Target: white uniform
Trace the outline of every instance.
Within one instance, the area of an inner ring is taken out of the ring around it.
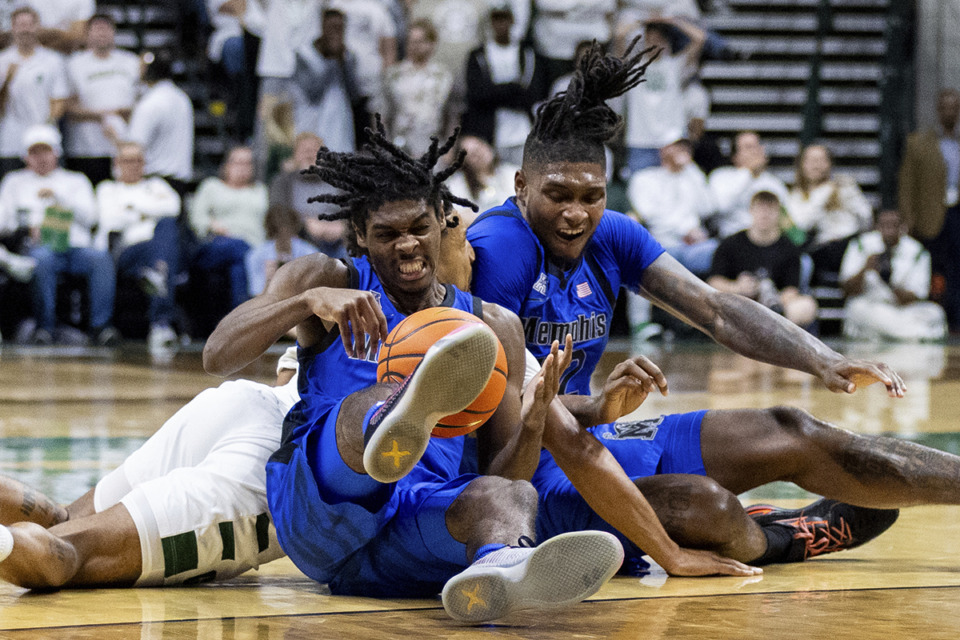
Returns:
[[[296,377],[281,388],[243,380],[225,382],[217,388],[205,390],[181,409],[119,467],[97,483],[93,500],[98,513],[120,502],[127,508],[139,532],[143,569],[136,587],[185,584],[227,579],[283,556],[267,507],[265,465],[270,455],[280,446],[282,420],[297,399]]]
[[[71,91],[77,97],[81,108],[98,111],[131,109],[136,101],[140,70],[140,60],[134,53],[115,49],[105,58],[99,58],[90,50],[74,53],[67,61],[67,73]],[[112,157],[115,151],[113,143],[105,136],[100,122],[95,121],[69,122],[66,131],[65,149],[67,157]]]
[[[0,52],[0,81],[5,78],[11,65],[16,63],[17,69],[10,84],[8,98],[0,120],[0,157],[22,157],[25,151],[22,147],[23,134],[29,126],[46,123],[50,118],[51,100],[65,99],[70,95],[63,56],[43,47],[36,47],[32,55],[26,58],[22,57],[16,47],[12,46]]]

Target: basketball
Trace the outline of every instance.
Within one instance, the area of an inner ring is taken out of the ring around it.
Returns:
[[[380,346],[377,376],[378,382],[401,382],[415,369],[428,349],[439,339],[467,323],[484,323],[481,319],[467,312],[447,307],[435,307],[417,312],[409,316],[394,327]],[[481,426],[498,407],[506,388],[507,364],[504,350],[498,339],[498,352],[495,367],[485,388],[467,408],[456,414],[450,415],[438,422],[432,433],[434,437],[446,438],[467,434]]]

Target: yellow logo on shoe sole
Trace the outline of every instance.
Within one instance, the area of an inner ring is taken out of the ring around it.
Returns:
[[[393,439],[392,451],[384,452],[381,455],[385,457],[392,457],[396,468],[400,468],[400,459],[405,456],[411,455],[410,451],[401,451],[397,441]]]
[[[467,613],[471,612],[474,605],[485,607],[487,606],[485,602],[479,595],[480,585],[476,584],[472,592],[465,589],[460,590],[469,600],[467,607]]]

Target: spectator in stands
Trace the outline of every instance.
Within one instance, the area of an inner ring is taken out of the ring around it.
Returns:
[[[25,3],[35,9],[38,15],[41,28],[39,35],[41,43],[66,55],[84,46],[87,21],[93,16],[96,10],[95,0],[30,0]]]
[[[302,230],[301,218],[292,209],[279,205],[272,205],[268,208],[264,221],[264,227],[267,240],[251,249],[246,255],[245,260],[248,279],[248,292],[251,297],[261,294],[278,268],[287,262],[306,255],[317,253],[317,247],[297,236]]]
[[[69,92],[64,61],[61,55],[38,44],[39,21],[38,13],[30,7],[20,7],[13,12],[11,17],[12,45],[0,52],[0,139],[0,175],[23,166],[21,152],[24,132],[33,125],[56,122],[64,113]]]
[[[247,300],[248,283],[244,259],[251,247],[259,245],[264,239],[263,225],[268,203],[267,189],[263,184],[255,181],[253,152],[250,147],[236,146],[227,153],[220,176],[207,178],[200,183],[190,208],[189,221],[201,244],[194,259],[194,266],[203,271],[226,270],[229,280],[231,309]]]
[[[182,197],[189,191],[193,173],[194,116],[192,103],[188,95],[173,82],[172,55],[164,50],[143,55],[142,79],[147,89],[134,106],[129,124],[125,131],[107,130],[108,135],[117,140],[127,140],[139,143],[143,149],[145,157],[145,174],[163,177]]]
[[[840,276],[841,285],[848,297],[845,308],[844,333],[849,338],[869,340],[939,340],[946,336],[946,319],[943,309],[935,303],[927,301],[931,277],[931,263],[929,254],[918,241],[906,235],[907,228],[897,210],[884,210],[877,215],[876,229],[855,237],[849,244],[843,258]]]
[[[750,203],[753,195],[762,190],[770,191],[775,194],[781,203],[786,202],[789,194],[786,185],[778,178],[768,171],[768,157],[757,133],[750,131],[743,131],[735,135],[733,142],[732,167],[721,167],[710,173],[708,181],[717,211],[711,223],[720,239],[725,238],[748,227],[751,222]]]
[[[705,35],[704,31],[690,22],[674,18],[663,18],[643,24],[644,34],[642,46],[657,47],[661,52],[646,68],[645,81],[627,93],[624,102],[626,126],[625,143],[627,150],[626,166],[628,174],[659,164],[659,152],[660,148],[686,135],[688,120],[686,116],[683,87],[686,79],[696,71]],[[688,37],[685,47],[675,52],[671,51],[668,30],[671,26],[681,29]],[[625,35],[628,43],[636,34],[639,23],[621,25],[618,30]]]
[[[30,256],[37,261],[32,283],[36,328],[31,340],[37,344],[50,344],[55,340],[57,288],[62,274],[86,276],[90,306],[89,333],[96,345],[113,345],[119,336],[111,324],[115,291],[115,278],[113,262],[108,253],[92,246],[92,230],[98,222],[92,184],[83,174],[60,168],[58,162],[62,151],[60,134],[52,125],[40,124],[28,128],[21,139],[27,168],[8,173],[0,183],[0,214],[6,220],[17,219],[17,226],[29,229],[31,241]]]
[[[341,152],[353,152],[356,146],[353,111],[351,105],[358,91],[356,57],[345,45],[345,17],[342,11],[327,8],[323,13],[320,37],[308,44],[298,48],[295,54],[296,63],[291,82],[294,108],[294,128],[300,132],[309,131],[321,136],[331,150]]]
[[[85,173],[94,185],[111,177],[112,160],[115,150],[114,144],[103,131],[105,123],[115,129],[123,129],[123,120],[130,117],[136,99],[140,72],[140,60],[134,53],[115,48],[115,24],[108,14],[97,14],[89,20],[86,29],[86,49],[72,54],[67,62],[67,75],[72,95],[67,107],[67,121],[65,147],[67,168]]]
[[[435,25],[438,35],[437,47],[434,59],[452,73],[453,81],[450,108],[452,121],[459,122],[466,109],[466,64],[469,53],[484,41],[489,27],[489,16],[490,0],[408,0],[409,20],[428,19]],[[511,39],[517,43],[525,40],[529,26],[531,10],[531,0],[509,0],[514,17]]]
[[[397,28],[382,0],[328,0],[326,8],[338,10],[345,16],[345,46],[356,58],[357,93],[352,98],[355,137],[359,146],[365,139],[364,129],[373,123],[370,105],[380,103],[385,70],[397,62]]]
[[[837,274],[849,239],[870,228],[872,217],[871,207],[854,179],[847,175],[833,175],[832,156],[825,145],[814,144],[802,148],[795,167],[795,181],[786,203],[787,212],[793,223],[806,234],[805,247],[815,264],[814,281],[825,281],[824,274]]]
[[[547,87],[557,78],[573,71],[573,64],[577,45],[581,42],[595,39],[604,45],[611,41],[613,20],[617,7],[617,0],[533,0],[532,38],[537,51],[544,60]]]
[[[932,256],[933,271],[945,274],[946,286],[944,305],[951,329],[960,329],[960,220],[960,105],[960,92],[954,89],[945,89],[939,92],[937,105],[938,123],[936,127],[913,132],[908,136],[899,175],[898,206],[910,234],[927,246]]]
[[[449,104],[453,80],[450,72],[433,59],[438,34],[429,20],[417,20],[410,24],[406,42],[406,58],[385,71],[382,108],[375,109],[383,115],[386,129],[393,142],[415,157],[424,154],[429,147],[431,135],[444,139],[452,132]]]
[[[492,144],[501,160],[516,165],[521,165],[524,141],[532,126],[532,107],[546,96],[549,84],[545,66],[532,47],[511,40],[513,13],[508,3],[494,3],[490,12],[492,37],[483,45],[470,53],[466,71],[467,93],[467,109],[462,120],[463,134],[477,136]]]
[[[115,256],[117,274],[138,280],[148,293],[150,300],[148,315],[149,324],[148,345],[153,350],[175,346],[177,338],[172,326],[174,314],[174,289],[180,265],[179,233],[176,221],[181,205],[180,197],[172,187],[160,177],[144,177],[145,156],[140,144],[132,142],[122,142],[118,146],[114,164],[115,180],[102,181],[95,190],[99,221],[95,242],[96,249],[107,250]]]
[[[660,151],[660,166],[650,167],[633,174],[628,184],[628,194],[632,209],[655,238],[667,252],[692,272],[702,277],[707,276],[718,241],[709,237],[701,222],[713,213],[713,203],[705,176],[692,160],[692,146],[688,139],[681,139],[664,146]]]
[[[748,228],[724,239],[716,249],[707,282],[718,290],[743,295],[773,309],[801,327],[810,327],[816,319],[817,303],[812,297],[801,292],[801,254],[799,249],[780,232],[781,203],[777,194],[769,191],[759,191],[751,197],[749,208],[752,222]]]
[[[344,241],[345,222],[341,220],[318,220],[318,214],[333,213],[338,209],[337,205],[326,203],[308,202],[309,198],[319,194],[337,192],[334,188],[312,173],[302,173],[315,163],[318,151],[324,143],[322,139],[310,132],[303,132],[296,136],[293,155],[284,171],[278,174],[270,184],[269,195],[271,208],[289,209],[297,213],[301,222],[299,229],[302,237],[328,256],[339,258],[347,257]]]
[[[478,214],[501,204],[515,193],[514,181],[518,166],[500,162],[493,148],[485,141],[475,136],[465,135],[458,140],[459,148],[466,152],[464,162],[460,170],[446,181],[447,187],[456,195],[467,198],[478,205],[479,212],[464,208],[460,208],[459,215],[465,225],[469,226]]]
[[[253,135],[256,115],[256,104],[259,85],[254,71],[264,30],[266,26],[266,18],[260,0],[206,0],[206,8],[213,30],[208,40],[207,57],[222,70],[222,76],[225,80],[228,112],[231,117],[230,123],[236,138],[245,140]]]
[[[710,112],[710,96],[698,79],[691,79],[683,89],[684,116],[687,124],[687,136],[693,147],[693,160],[704,173],[708,175],[714,170],[728,163],[720,148],[714,135],[706,130],[706,121]]]

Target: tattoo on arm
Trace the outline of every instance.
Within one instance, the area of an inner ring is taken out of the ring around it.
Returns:
[[[32,515],[37,506],[37,494],[31,490],[24,491],[23,500],[19,510],[24,517],[28,517]]]

